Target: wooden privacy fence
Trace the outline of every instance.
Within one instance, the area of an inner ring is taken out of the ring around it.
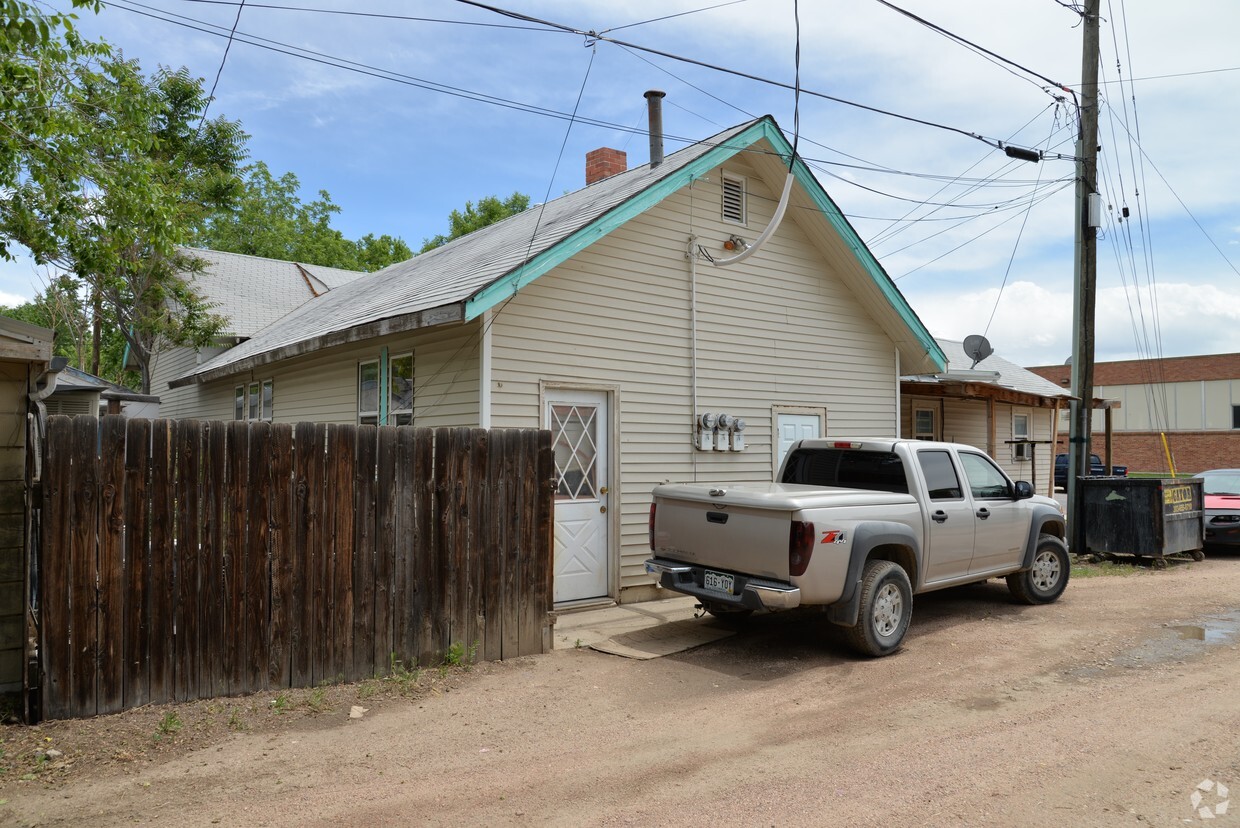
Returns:
[[[42,716],[48,718],[90,716],[137,706],[388,675],[395,660],[406,666],[434,664],[454,645],[487,660],[544,652],[550,647],[551,549],[554,462],[547,431],[144,420],[51,417],[45,442],[40,551],[37,568]]]

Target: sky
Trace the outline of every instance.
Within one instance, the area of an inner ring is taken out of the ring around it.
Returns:
[[[238,120],[249,134],[250,159],[299,177],[305,202],[324,189],[342,209],[333,224],[351,239],[368,233],[400,235],[413,247],[447,229],[447,215],[470,200],[522,191],[536,203],[582,187],[585,152],[603,146],[626,150],[630,166],[648,162],[645,90],[663,89],[667,153],[758,115],[771,114],[791,138],[797,126],[798,150],[934,336],[955,339],[985,333],[998,355],[1023,366],[1064,363],[1072,351],[1075,112],[1072,95],[1046,80],[1079,92],[1083,30],[1072,0],[902,0],[895,5],[1010,62],[977,52],[876,0],[800,0],[800,100],[790,88],[796,79],[797,26],[793,0],[497,0],[493,6],[625,42],[626,46],[519,20],[462,0],[274,0],[238,5],[237,0],[111,0],[99,15],[80,11],[79,27],[88,37],[106,39],[150,74],[159,66],[187,67],[210,88],[219,74],[210,114]],[[1240,55],[1235,46],[1240,7],[1234,0],[1101,0],[1100,188],[1105,219],[1098,240],[1096,360],[1240,352],[1240,106]],[[31,298],[46,278],[28,259],[0,264],[0,305]],[[995,141],[1058,155],[1034,164],[1006,157]]]

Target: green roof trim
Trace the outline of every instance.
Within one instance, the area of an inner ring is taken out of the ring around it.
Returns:
[[[792,148],[778,126],[768,115],[642,191],[478,292],[465,303],[464,319],[468,321],[495,307],[541,276],[691,182],[764,138],[785,158],[792,156]],[[831,225],[853,252],[854,256],[941,371],[947,369],[947,358],[935,339],[924,326],[891,279],[805,164],[798,157],[792,167],[796,179]]]

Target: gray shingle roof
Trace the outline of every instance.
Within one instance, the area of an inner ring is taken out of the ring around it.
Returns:
[[[641,165],[456,239],[441,247],[357,279],[297,308],[247,341],[223,353],[171,384],[184,385],[200,377],[225,375],[244,362],[268,362],[306,351],[320,344],[332,344],[377,335],[374,328],[360,332],[357,327],[395,319],[386,330],[399,330],[418,326],[409,320],[431,310],[456,306],[435,318],[440,321],[465,318],[460,304],[633,197],[751,126],[758,119],[729,129],[668,156],[657,168]]]
[[[1071,394],[1062,387],[994,354],[972,367],[973,360],[965,353],[962,341],[935,338],[949,361],[948,371],[943,374],[931,375],[911,375],[902,377],[903,380],[922,382],[941,382],[962,379],[962,372],[978,372],[976,376],[969,376],[967,381],[989,384],[1016,391],[1051,398],[1072,399]],[[985,376],[988,371],[992,376]]]
[[[183,252],[205,261],[204,270],[191,278],[195,291],[212,305],[212,312],[227,318],[226,333],[248,339],[312,299],[366,275],[361,272],[270,259],[254,256],[193,248],[182,248]]]

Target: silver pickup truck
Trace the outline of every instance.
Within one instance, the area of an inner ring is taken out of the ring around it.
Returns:
[[[1013,482],[983,451],[965,445],[893,439],[834,440],[814,438],[792,446],[774,483],[720,483],[664,484],[654,488],[649,523],[652,556],[644,566],[662,587],[699,598],[704,611],[725,620],[739,621],[756,610],[816,606],[824,608],[830,621],[846,628],[851,646],[867,656],[882,656],[898,650],[911,619],[913,594],[1003,576],[1016,599],[1032,604],[1055,602],[1068,584],[1070,568],[1063,513],[1055,500],[1034,495],[1029,482]]]

